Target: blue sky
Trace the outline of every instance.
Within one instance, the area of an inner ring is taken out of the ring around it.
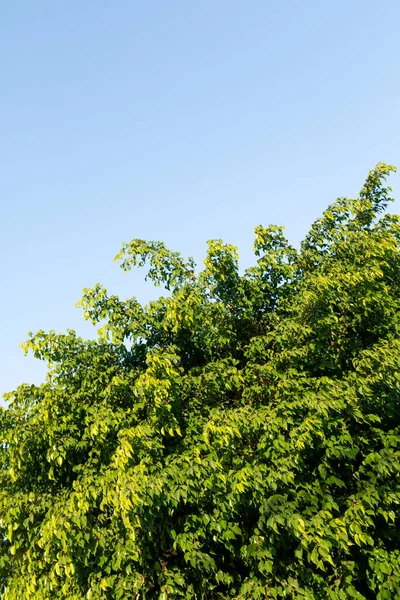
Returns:
[[[42,365],[31,358],[24,358],[19,346],[29,330],[73,328],[85,336],[94,334],[74,306],[83,288],[101,280],[112,292],[148,300],[159,292],[144,282],[140,270],[125,277],[112,260],[122,242],[137,237],[163,240],[172,248],[202,260],[207,239],[218,237],[239,246],[244,266],[250,265],[253,230],[257,224],[282,223],[291,241],[297,244],[324,208],[338,196],[357,194],[369,169],[379,160],[400,165],[399,1],[358,0],[269,2],[265,0],[172,0],[166,1],[106,0],[17,0],[4,3],[0,10],[1,91],[0,96],[0,282],[0,392],[9,391],[22,382],[40,382],[44,372]],[[391,179],[394,191],[400,197],[399,175]]]

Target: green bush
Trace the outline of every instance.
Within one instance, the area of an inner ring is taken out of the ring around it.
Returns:
[[[23,347],[48,364],[47,381],[40,386],[22,385],[8,396],[9,408],[1,410],[0,553],[0,587],[3,600],[42,599],[234,599],[297,598],[316,599],[400,599],[400,252],[400,218],[384,213],[389,200],[385,180],[393,168],[380,163],[369,175],[358,199],[338,199],[312,227],[298,251],[288,244],[280,227],[255,228],[256,265],[240,274],[236,248],[219,240],[210,241],[203,271],[160,243],[133,240],[115,257],[126,272],[134,266],[148,266],[147,277],[171,292],[144,307],[134,298],[125,301],[109,294],[100,284],[85,290],[80,302],[85,318],[101,325],[98,341],[84,341],[72,331],[62,334],[38,332]]]

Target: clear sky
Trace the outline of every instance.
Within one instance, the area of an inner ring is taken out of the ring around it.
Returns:
[[[218,237],[239,246],[245,267],[250,263],[253,228],[258,224],[283,224],[291,241],[297,245],[313,220],[338,196],[357,194],[369,169],[379,160],[400,165],[400,1],[394,0],[277,1],[259,0],[37,0],[4,1],[0,10],[0,200],[1,216],[0,255],[0,392],[9,391],[22,382],[39,382],[44,375],[40,362],[24,358],[19,347],[29,330],[73,328],[85,336],[92,333],[74,306],[84,288],[100,280],[112,293],[135,295],[145,301],[159,292],[143,282],[140,270],[126,278],[112,260],[122,242],[137,237],[163,240],[172,248],[202,260],[207,239]],[[393,177],[392,186],[400,198],[400,176]]]

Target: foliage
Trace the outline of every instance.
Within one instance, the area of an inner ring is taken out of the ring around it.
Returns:
[[[356,199],[338,199],[313,226],[298,250],[288,244],[280,227],[256,227],[256,265],[241,274],[236,248],[216,240],[210,241],[203,271],[159,243],[136,240],[124,245],[117,258],[124,270],[149,264],[148,278],[171,292],[143,307],[135,298],[124,300],[110,294],[100,285],[85,290],[80,302],[85,318],[101,325],[98,341],[84,341],[72,331],[62,334],[38,332],[23,347],[48,364],[47,381],[38,387],[24,384],[8,396],[9,407],[1,412],[0,583],[4,600],[39,599],[238,599],[291,598],[344,600],[400,598],[400,319],[400,218],[384,213],[390,197],[384,181],[393,168],[379,163]]]

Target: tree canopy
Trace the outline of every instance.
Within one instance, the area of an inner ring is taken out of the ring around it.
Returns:
[[[100,284],[85,290],[79,303],[85,319],[100,324],[98,339],[86,341],[70,330],[63,334],[41,331],[30,335],[23,348],[49,364],[46,381],[38,386],[23,384],[7,396],[8,406],[1,410],[0,513],[0,594],[6,600],[97,599],[227,599],[304,598],[309,600],[400,599],[400,218],[386,213],[391,191],[384,182],[393,167],[378,163],[356,199],[338,198],[314,224],[298,249],[288,244],[280,226],[255,228],[255,265],[241,273],[236,247],[218,240],[210,240],[203,270],[162,243],[136,239],[124,245],[116,258],[124,271],[145,266],[148,279],[170,291],[146,305],[109,294]]]

